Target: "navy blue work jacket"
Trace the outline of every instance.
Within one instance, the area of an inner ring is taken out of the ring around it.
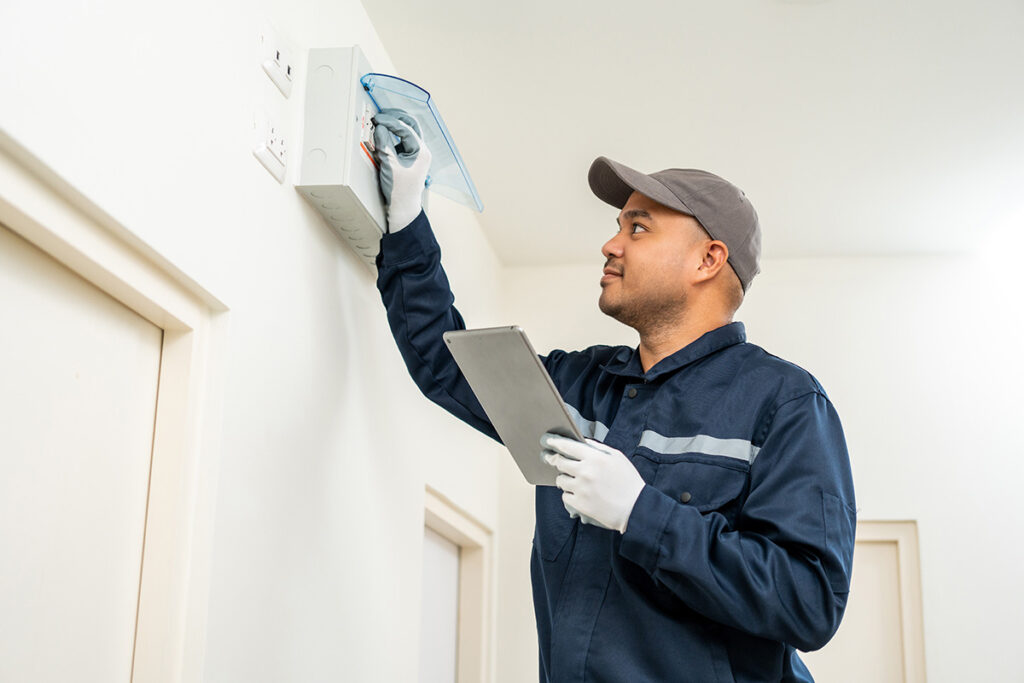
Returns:
[[[598,345],[579,352],[553,351],[542,360],[582,432],[626,453],[645,481],[623,534],[570,519],[556,487],[536,486],[536,522],[531,568],[540,657],[540,681],[555,683],[810,681],[811,677],[795,651],[822,648],[839,626],[849,591],[855,529],[855,503],[849,459],[839,418],[820,384],[804,370],[746,342],[742,322],[716,328],[644,372],[636,349]],[[378,263],[378,284],[394,336],[413,379],[427,397],[484,434],[499,438],[443,342],[444,331],[465,328],[440,262],[440,250],[423,212],[408,228],[383,237]]]

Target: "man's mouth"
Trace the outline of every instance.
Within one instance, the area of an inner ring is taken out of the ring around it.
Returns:
[[[606,266],[603,271],[603,275],[600,282],[603,285],[623,276],[621,271],[610,266]]]

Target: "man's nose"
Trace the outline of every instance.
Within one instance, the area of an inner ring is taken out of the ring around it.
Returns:
[[[617,233],[604,244],[601,251],[606,260],[613,257],[621,258],[622,254],[622,246],[621,233]]]

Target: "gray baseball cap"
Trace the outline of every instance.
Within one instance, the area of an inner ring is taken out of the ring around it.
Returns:
[[[694,217],[713,239],[723,241],[729,249],[728,261],[739,279],[745,293],[756,274],[760,272],[761,232],[757,214],[752,205],[741,190],[722,178],[706,171],[693,169],[667,169],[647,175],[602,156],[595,159],[590,168],[588,176],[589,184],[596,197],[621,210],[634,190],[668,208]]]

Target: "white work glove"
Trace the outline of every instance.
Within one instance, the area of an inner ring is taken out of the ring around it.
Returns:
[[[420,127],[416,119],[400,109],[384,109],[373,117],[375,150],[380,167],[379,181],[387,206],[387,217],[389,232],[396,232],[409,225],[421,212],[423,204],[422,198],[431,161],[431,153],[423,142]],[[399,148],[396,148],[393,136],[400,138]]]
[[[563,491],[562,502],[571,515],[578,514],[584,522],[625,533],[629,517],[645,483],[637,470],[622,452],[590,438],[584,443],[550,433],[541,437],[544,460],[559,471],[555,485]]]

